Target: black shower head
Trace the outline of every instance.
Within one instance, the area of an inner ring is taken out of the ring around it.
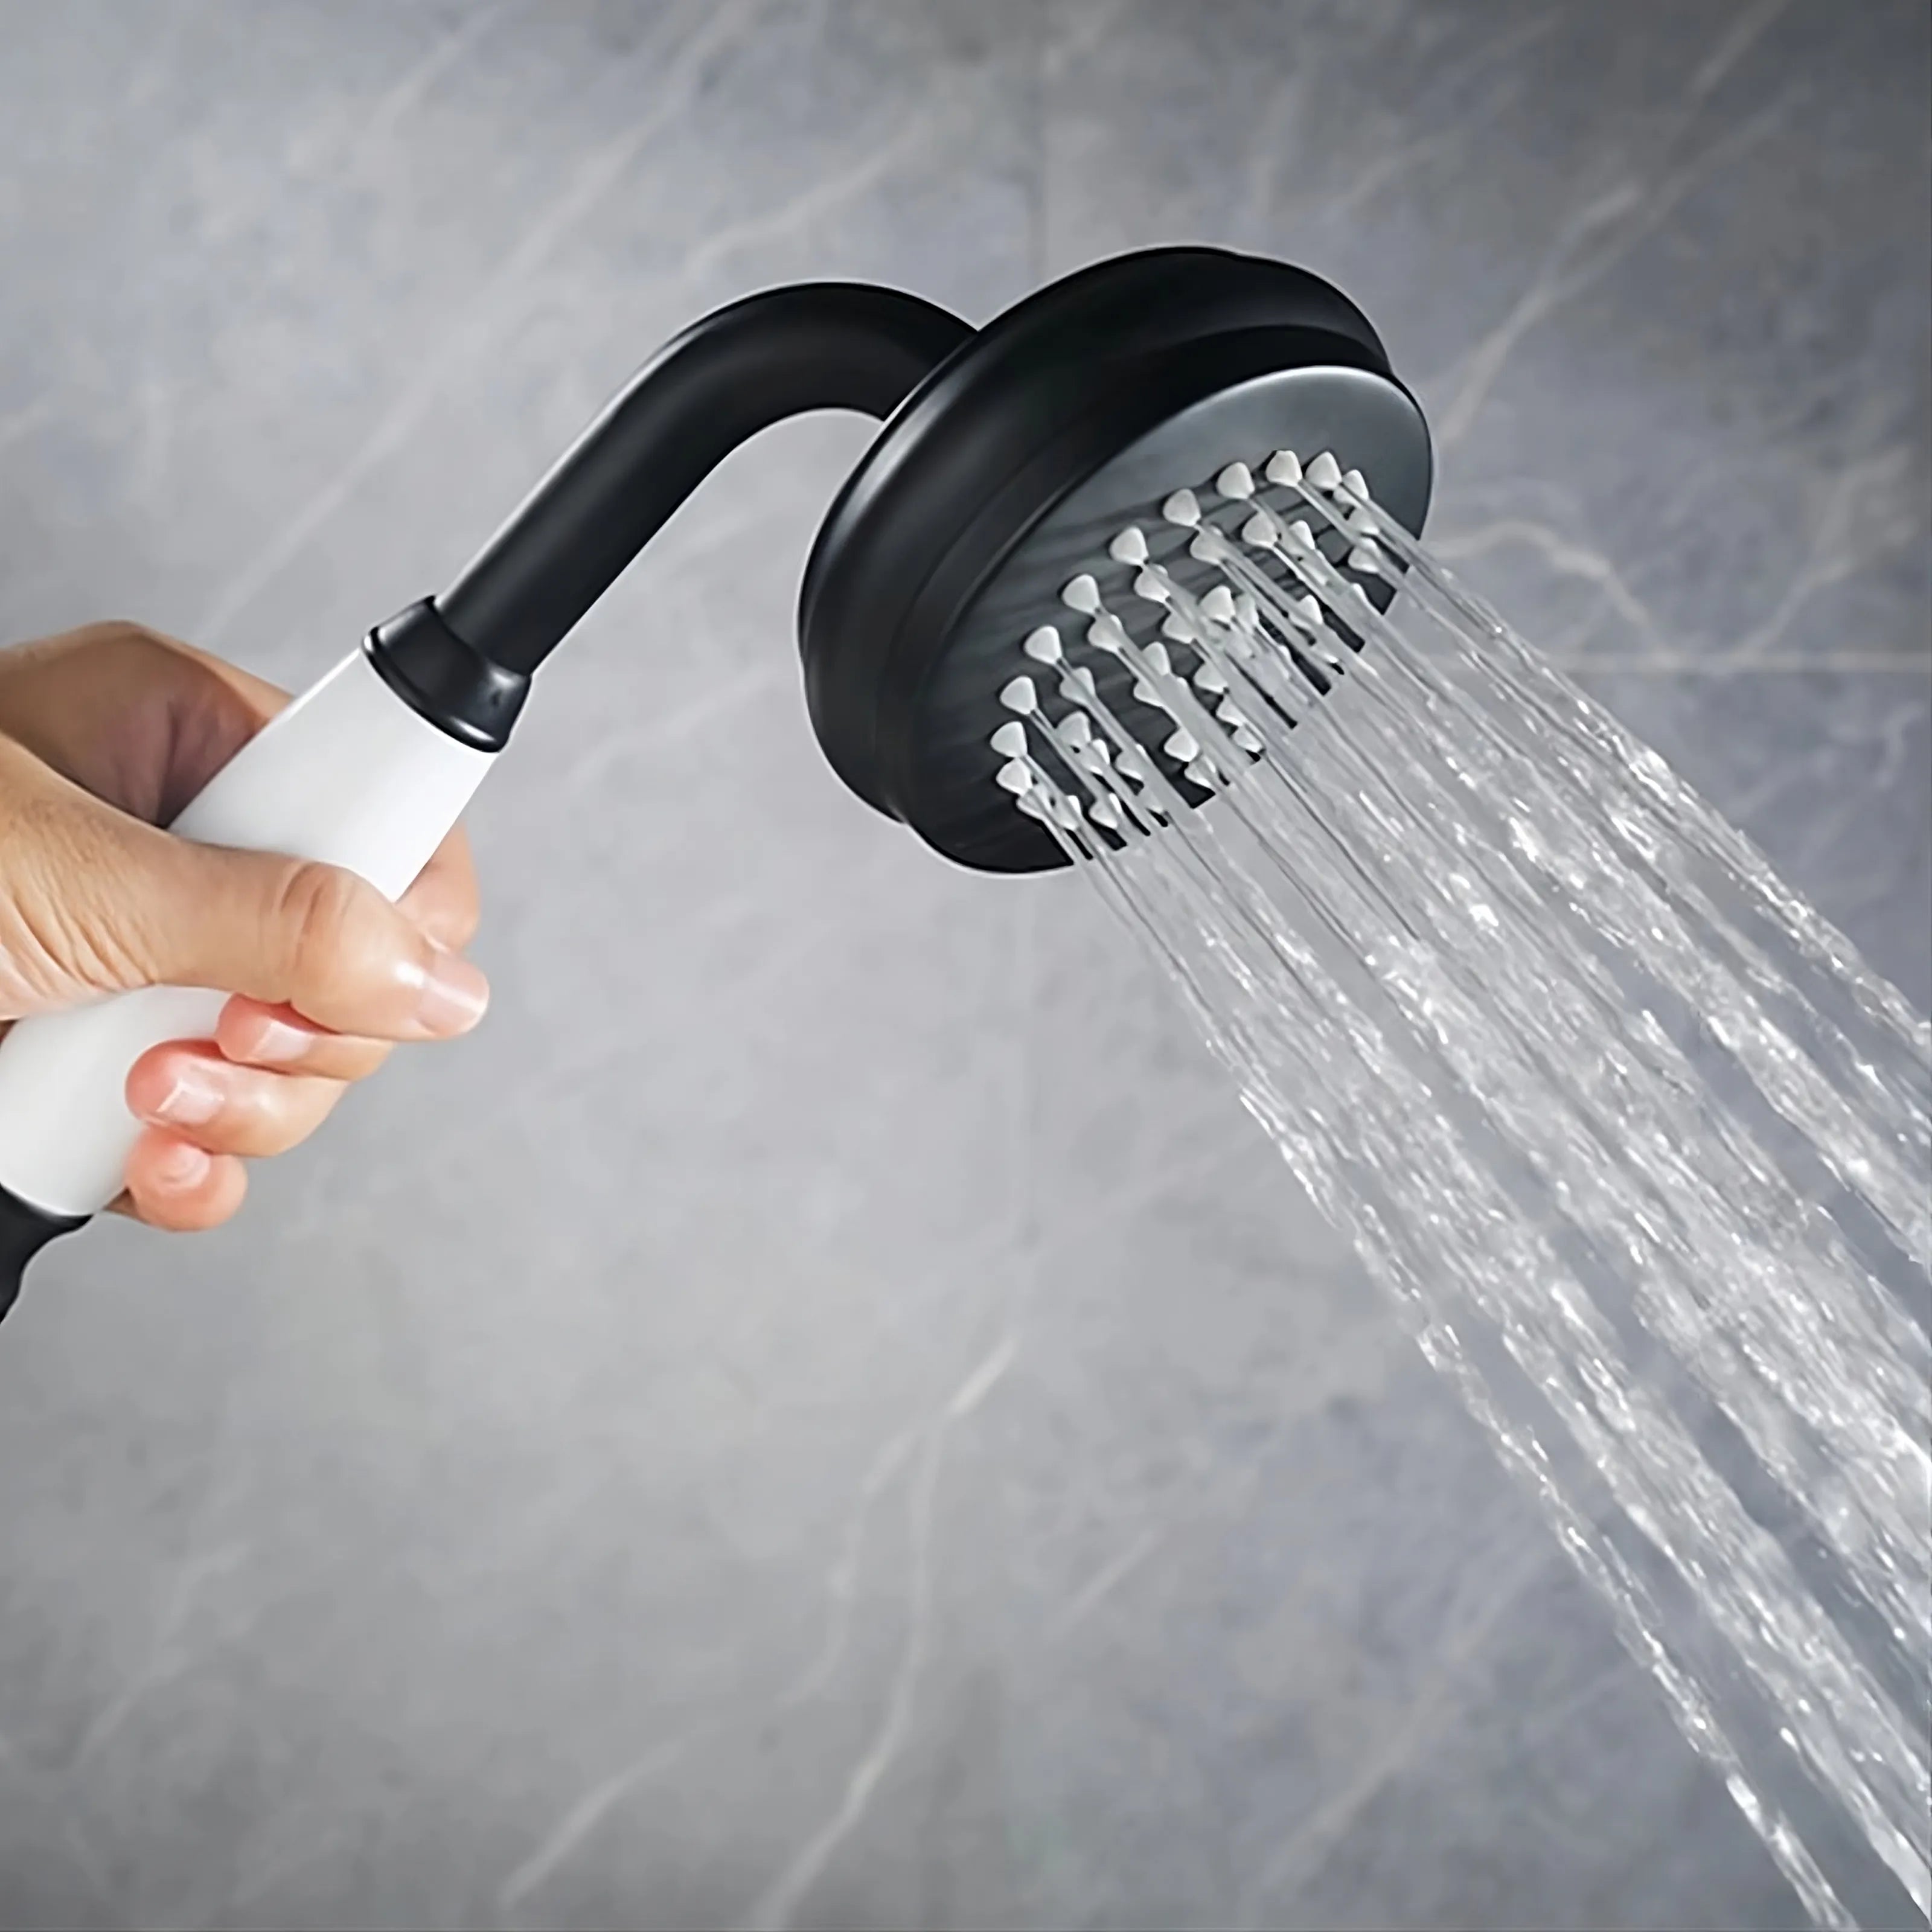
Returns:
[[[1116,258],[1067,277],[1017,304],[957,349],[896,412],[840,493],[819,532],[804,578],[798,621],[810,713],[826,754],[851,789],[962,864],[998,872],[1030,872],[1066,863],[1061,847],[990,783],[989,736],[1008,716],[998,702],[1022,638],[1060,611],[1060,589],[1079,573],[1131,581],[1137,568],[1108,558],[1108,542],[1127,523],[1150,525],[1154,560],[1188,578],[1187,532],[1162,523],[1158,507],[1177,487],[1204,485],[1234,456],[1286,448],[1330,452],[1374,478],[1379,502],[1418,534],[1430,492],[1431,451],[1425,422],[1364,315],[1330,286],[1297,268],[1216,250],[1172,248]],[[1132,671],[1117,657],[1076,642],[1066,656],[1090,668],[1118,712],[1133,717]]]
[[[714,465],[740,442],[777,418],[819,407],[856,408],[888,419],[825,517],[803,577],[798,624],[809,715],[827,758],[852,790],[963,866],[1001,873],[1064,866],[1063,847],[988,782],[998,760],[987,749],[1020,639],[1058,610],[1060,588],[1078,572],[1134,574],[1106,556],[1108,538],[1137,518],[1155,524],[1154,560],[1187,576],[1186,532],[1160,525],[1156,506],[1178,486],[1203,484],[1234,455],[1284,448],[1328,451],[1373,478],[1378,502],[1418,534],[1429,500],[1432,464],[1426,424],[1364,315],[1324,280],[1286,263],[1207,248],[1164,248],[1105,260],[1046,286],[978,331],[916,298],[859,284],[807,284],[751,297],[695,325],[649,364],[445,595],[378,632],[371,653],[419,707],[429,694],[446,726],[500,746],[531,673]],[[1069,652],[1126,715],[1135,712],[1128,668],[1077,643]],[[1394,588],[1384,580],[1368,593],[1384,604]]]

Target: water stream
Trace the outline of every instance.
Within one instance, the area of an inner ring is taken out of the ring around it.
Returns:
[[[1010,700],[1030,735],[1001,780],[1048,826],[1171,979],[1288,1165],[1397,1302],[1417,1339],[1529,1488],[1696,1749],[1714,1766],[1820,1926],[1897,1924],[1932,1904],[1932,1030],[1701,799],[1378,512],[1360,477],[1280,458],[1261,479],[1235,466],[1223,491],[1169,500],[1189,548],[1153,562],[1138,532],[1116,544],[1135,594],[1078,584],[1066,598],[1174,734],[1155,757],[1135,713],[1072,682],[1052,644],[1028,650],[1075,707],[1052,716],[1030,690]],[[1385,616],[1361,595],[1379,577],[1402,582]]]

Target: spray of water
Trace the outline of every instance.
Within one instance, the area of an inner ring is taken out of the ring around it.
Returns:
[[[1419,1342],[1526,1482],[1696,1750],[1714,1766],[1820,1926],[1870,1926],[1932,1913],[1932,1030],[1669,769],[1466,592],[1376,504],[1361,475],[1278,452],[1261,475],[1232,464],[1204,505],[1184,490],[1162,507],[1186,550],[1159,564],[1138,528],[1114,541],[1132,596],[1077,578],[1064,593],[1091,644],[1131,674],[1132,703],[1110,704],[1046,627],[1025,641],[1029,673],[1008,686],[1000,783],[1048,829],[1178,986],[1251,1112],[1402,1308]],[[1063,706],[1048,712],[1035,678],[1057,671]],[[1364,590],[1379,580],[1401,586],[1384,614]],[[1157,754],[1130,721],[1162,718]]]

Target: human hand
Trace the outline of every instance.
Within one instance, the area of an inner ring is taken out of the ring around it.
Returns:
[[[464,833],[454,830],[398,905],[352,873],[291,858],[197,844],[156,828],[166,824],[248,739],[289,702],[289,694],[193,647],[129,623],[99,624],[0,652],[0,1036],[13,1020],[153,985],[200,986],[230,993],[213,1040],[171,1042],[146,1052],[128,1072],[125,1097],[144,1129],[130,1157],[115,1210],[170,1230],[206,1229],[232,1216],[246,1191],[242,1159],[285,1153],[316,1131],[346,1088],[381,1066],[393,1042],[456,1036],[475,1026],[488,1000],[483,974],[459,956],[478,924],[476,881]]]

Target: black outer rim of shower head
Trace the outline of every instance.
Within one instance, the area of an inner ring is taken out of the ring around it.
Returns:
[[[1040,290],[1000,316],[942,364],[902,406],[849,479],[821,525],[800,590],[800,633],[808,707],[822,748],[849,788],[963,866],[1001,872],[1045,870],[1066,862],[1058,843],[992,788],[989,754],[976,790],[961,785],[956,719],[932,704],[934,676],[979,606],[1016,567],[1055,511],[1164,429],[1220,398],[1286,374],[1382,392],[1382,468],[1402,470],[1418,527],[1432,466],[1426,428],[1366,318],[1338,290],[1290,265],[1208,248],[1149,250],[1100,262]],[[1203,422],[1220,442],[1192,450],[1185,434],[1167,436],[1171,460],[1210,466],[1170,476],[1168,487],[1202,481],[1230,458],[1226,425]],[[1034,621],[1066,616],[1055,604]]]

